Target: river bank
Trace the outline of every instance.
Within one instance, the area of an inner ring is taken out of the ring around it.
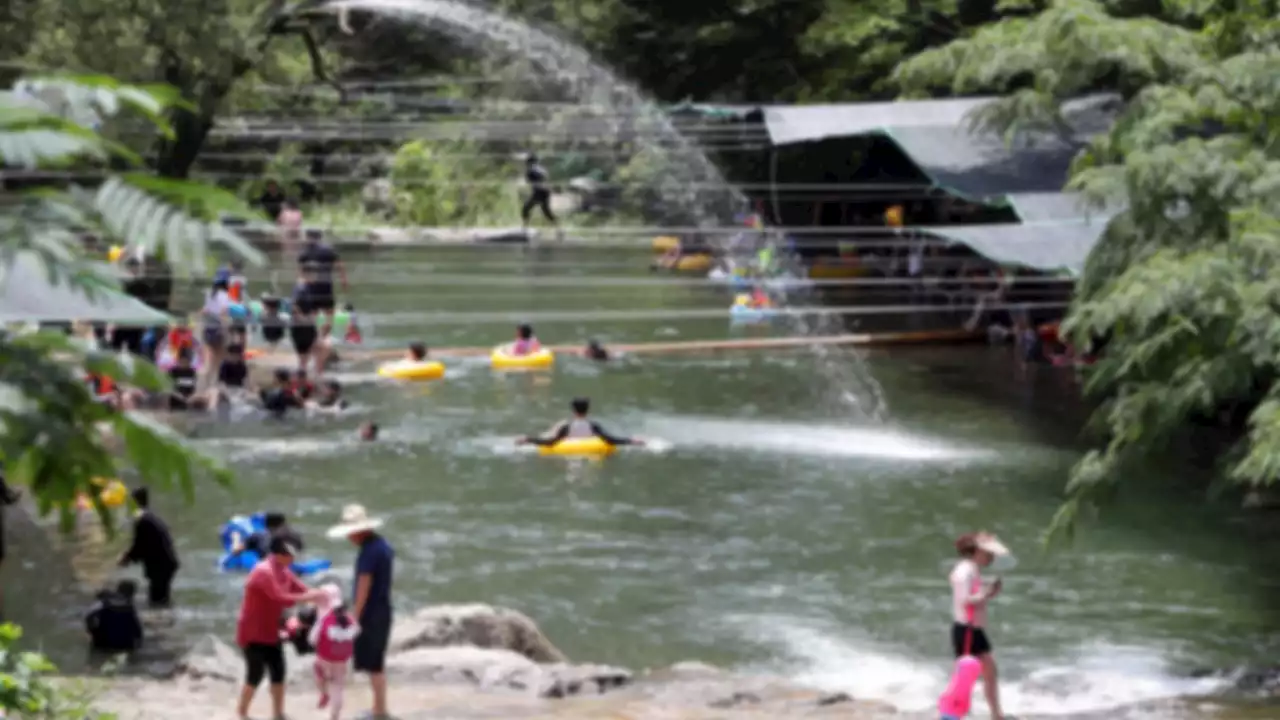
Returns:
[[[852,720],[932,718],[928,711],[901,711],[886,703],[815,688],[782,677],[734,672],[690,660],[660,669],[634,670],[613,666],[572,662],[548,639],[531,619],[516,611],[479,604],[430,606],[398,623],[387,665],[391,706],[400,720],[453,718],[459,720],[486,718],[568,720],[631,718],[638,720],[696,720],[752,718],[838,718]],[[238,652],[214,636],[207,636],[168,670],[155,676],[93,679],[80,686],[90,693],[94,708],[116,714],[120,720],[177,720],[231,717],[242,666]],[[1275,708],[1220,704],[1210,700],[1176,700],[1136,704],[1095,712],[1051,716],[1090,720],[1133,718],[1244,720],[1274,716]],[[296,657],[290,649],[288,711],[295,720],[319,720],[329,716],[316,708],[318,697],[312,685],[309,659]],[[350,684],[345,715],[355,716],[370,704],[367,687],[359,677]],[[255,704],[260,715],[268,702],[263,691]]]

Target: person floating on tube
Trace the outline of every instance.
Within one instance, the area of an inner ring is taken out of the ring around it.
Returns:
[[[611,445],[645,446],[645,441],[639,438],[614,436],[605,431],[599,424],[588,418],[590,403],[587,398],[575,398],[571,403],[572,417],[555,425],[547,434],[540,436],[523,436],[516,441],[518,445],[531,444],[543,447],[553,446],[563,440],[574,439],[585,439],[595,437]]]

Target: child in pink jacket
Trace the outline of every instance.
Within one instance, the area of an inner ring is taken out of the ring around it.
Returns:
[[[332,720],[339,720],[343,703],[343,694],[349,664],[354,648],[354,641],[360,632],[359,624],[347,613],[340,590],[336,585],[328,584],[322,588],[326,594],[325,600],[318,604],[316,621],[311,630],[309,639],[316,652],[314,668],[316,682],[320,695],[319,708],[330,707]]]

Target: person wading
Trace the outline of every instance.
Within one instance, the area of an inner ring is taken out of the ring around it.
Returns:
[[[987,603],[1002,591],[1002,581],[998,578],[989,585],[983,585],[981,569],[990,566],[995,557],[1008,555],[1008,549],[993,535],[981,532],[963,535],[955,543],[960,559],[949,575],[952,594],[952,617],[951,640],[956,659],[968,654],[978,658],[982,666],[982,676],[985,695],[993,720],[1004,720],[999,699],[997,669],[992,647],[985,630]]]
[[[153,513],[149,506],[149,490],[145,487],[139,487],[133,490],[131,496],[137,510],[134,520],[132,543],[118,562],[122,567],[137,563],[142,565],[148,584],[148,594],[150,605],[159,608],[171,606],[171,590],[173,579],[180,565],[175,549],[173,539],[166,523]]]
[[[337,252],[329,245],[322,242],[319,231],[307,231],[307,240],[298,257],[299,268],[307,288],[307,293],[314,311],[325,316],[324,324],[319,333],[321,342],[327,344],[329,335],[333,328],[336,304],[334,277],[336,271],[344,292],[349,292],[348,278],[343,264]],[[322,353],[316,360],[316,377],[323,371],[324,358]]]
[[[394,561],[394,551],[390,545],[376,530],[382,526],[382,520],[369,517],[364,507],[359,505],[349,505],[343,510],[341,523],[327,532],[331,539],[346,538],[359,549],[355,567],[356,578],[352,614],[361,629],[360,635],[355,640],[353,659],[354,671],[369,675],[373,697],[372,720],[388,719],[385,661],[392,626],[393,612],[391,601]]]

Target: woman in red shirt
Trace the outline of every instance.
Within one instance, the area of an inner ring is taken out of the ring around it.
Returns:
[[[323,590],[310,590],[290,570],[296,551],[285,538],[277,537],[271,540],[268,556],[252,569],[246,581],[244,595],[237,626],[236,642],[243,650],[246,662],[246,675],[239,699],[238,714],[242,720],[247,719],[249,708],[257,689],[265,675],[269,675],[273,717],[284,718],[284,687],[286,671],[281,635],[281,627],[284,610],[296,604],[314,601],[324,596]]]

